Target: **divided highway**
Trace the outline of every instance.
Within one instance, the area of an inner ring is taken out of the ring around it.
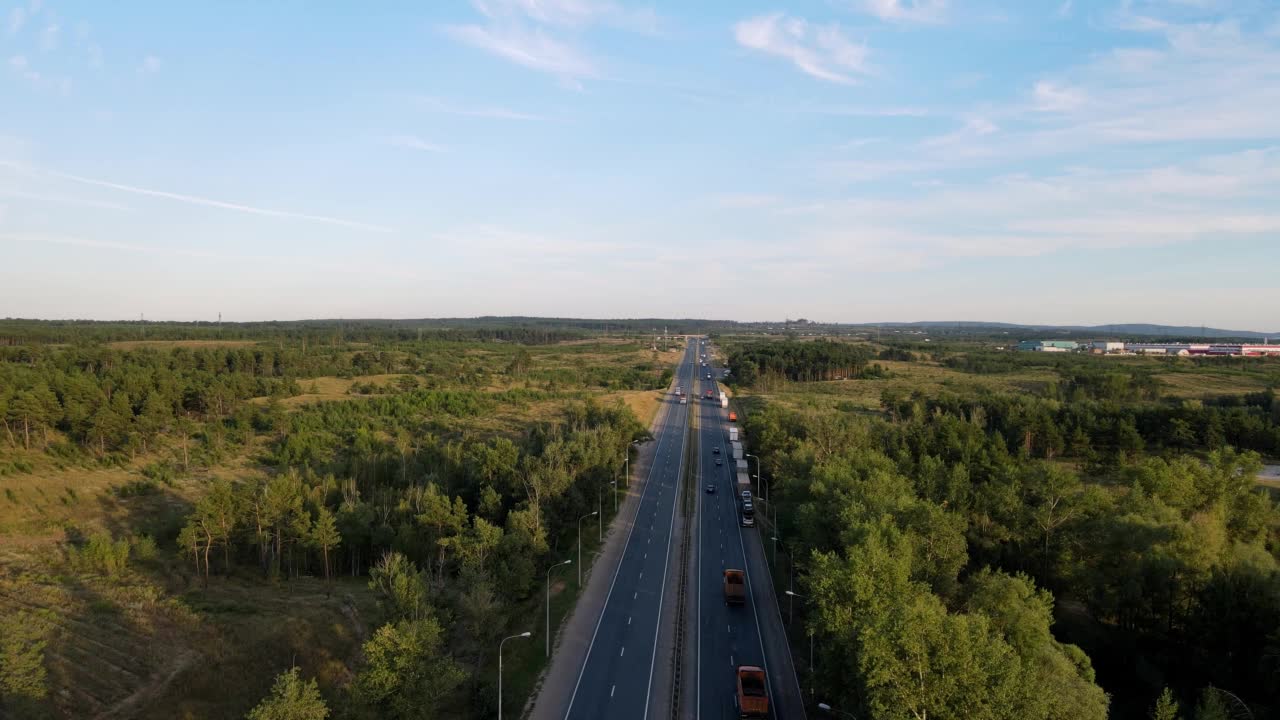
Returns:
[[[663,616],[663,599],[674,583],[667,583],[668,567],[678,549],[671,541],[688,437],[689,406],[679,404],[679,398],[667,394],[657,428],[655,454],[641,496],[640,505],[613,578],[565,713],[565,720],[636,719],[665,716],[670,711],[666,702],[650,702],[655,672],[664,672],[670,659],[656,657],[659,628],[674,621],[670,614]],[[684,389],[691,405],[698,401],[692,391],[698,365],[695,342],[691,340],[676,374],[676,385]]]
[[[806,717],[802,698],[775,597],[771,588],[760,535],[764,506],[756,503],[756,528],[741,528],[735,465],[727,438],[726,411],[716,402],[707,402],[702,396],[709,389],[718,400],[720,371],[710,361],[707,368],[699,368],[697,395],[700,451],[698,489],[696,572],[696,609],[697,717],[701,720],[736,718],[736,666],[752,665],[764,668],[767,674],[772,718],[793,720]],[[724,600],[723,573],[726,568],[747,571],[746,604],[730,607]]]

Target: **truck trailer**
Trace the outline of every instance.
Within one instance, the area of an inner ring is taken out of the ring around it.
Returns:
[[[737,695],[736,702],[739,718],[750,719],[769,718],[769,701],[766,674],[762,668],[755,666],[738,666],[736,670],[737,680]]]

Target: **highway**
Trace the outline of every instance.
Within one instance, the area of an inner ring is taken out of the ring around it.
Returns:
[[[667,394],[657,427],[655,455],[641,495],[640,505],[612,579],[604,607],[598,619],[564,716],[566,720],[639,719],[668,716],[670,708],[666,701],[650,702],[655,672],[665,672],[670,658],[656,656],[659,627],[672,622],[670,615],[662,618],[664,594],[675,590],[675,583],[667,583],[668,567],[678,549],[671,541],[679,486],[687,446],[689,405],[680,405],[677,396]],[[698,364],[692,339],[676,373],[676,384],[684,389],[690,405],[698,404],[692,391]]]
[[[763,514],[763,504],[756,502],[756,527],[741,528],[735,465],[728,439],[727,411],[718,404],[720,370],[710,361],[707,368],[700,367],[697,390],[700,451],[698,489],[696,572],[697,664],[697,717],[701,720],[736,718],[736,665],[753,665],[765,668],[768,680],[772,719],[791,719],[805,718],[803,703],[777,605],[770,586],[759,527]],[[747,597],[744,605],[731,607],[724,602],[723,570],[729,568],[747,571]],[[712,389],[716,402],[705,401],[704,392]],[[714,493],[706,493],[708,483],[716,488]]]

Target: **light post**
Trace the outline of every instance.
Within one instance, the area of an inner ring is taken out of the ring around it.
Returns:
[[[571,558],[560,563],[555,564],[548,568],[546,575],[546,647],[545,655],[548,659],[550,656],[550,591],[549,576],[551,571],[557,567],[573,563]]]
[[[581,540],[582,536],[581,525],[582,520],[600,514],[596,512],[589,513],[581,517],[578,522],[578,587],[581,588],[582,580],[582,544]]]
[[[856,720],[856,718],[853,714],[835,709],[827,703],[818,703],[818,708],[828,713],[833,713],[843,717],[852,718],[850,719]]]
[[[527,631],[526,632],[504,638],[500,641],[499,652],[498,685],[498,720],[502,719],[502,682],[503,674],[502,651],[503,646],[507,640],[519,638],[527,638],[531,636],[531,632]]]
[[[757,478],[759,479],[764,502],[769,503],[767,488],[761,469],[761,465],[759,457],[751,454],[744,454],[744,457],[755,459],[757,466]]]
[[[814,678],[815,674],[814,661],[814,634],[812,628],[808,628],[809,642],[809,671],[811,690],[811,699],[814,692]],[[805,596],[795,593],[788,589],[786,592],[790,599],[798,598],[802,600],[806,600]]]
[[[776,568],[777,557],[776,559],[777,543],[778,540],[776,527],[775,525],[774,533],[771,537],[772,543],[772,555],[774,567]]]
[[[629,488],[630,481],[629,460],[629,453],[632,446],[638,445],[641,441],[636,440],[629,443],[627,450],[624,456],[624,462],[626,467],[624,487]]]

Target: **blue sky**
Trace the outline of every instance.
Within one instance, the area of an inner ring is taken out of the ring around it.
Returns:
[[[832,321],[963,320],[1070,323],[1155,322],[1280,331],[1280,6],[1266,0],[1133,0],[1026,2],[852,0],[630,3],[622,0],[497,0],[355,3],[121,3],[0,0],[0,316],[162,319],[457,316],[504,314],[772,319],[801,316]]]

